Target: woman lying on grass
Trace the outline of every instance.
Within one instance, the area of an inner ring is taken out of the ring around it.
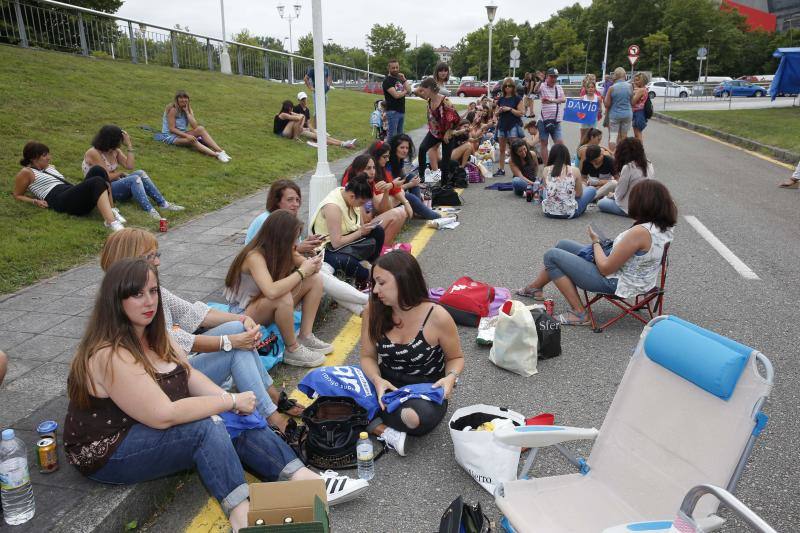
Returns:
[[[178,91],[175,96],[174,101],[167,105],[164,111],[162,119],[162,132],[154,135],[155,140],[169,145],[188,146],[208,156],[215,157],[223,163],[229,162],[231,158],[214,140],[204,126],[199,125],[191,108],[189,95],[184,91]]]

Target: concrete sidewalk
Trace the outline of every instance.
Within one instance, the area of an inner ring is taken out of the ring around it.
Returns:
[[[28,448],[28,459],[37,507],[35,517],[27,523],[13,528],[15,532],[63,532],[118,531],[135,519],[141,525],[187,476],[181,475],[132,486],[101,485],[85,478],[66,462],[63,451],[62,427],[67,407],[66,384],[71,359],[91,313],[102,272],[97,262],[79,267],[0,299],[0,347],[10,358],[9,373],[0,391],[0,428],[13,427]],[[161,255],[160,283],[188,301],[224,301],[221,291],[231,258],[241,249],[246,229],[254,217],[264,211],[267,188],[214,212],[202,216],[158,236]],[[50,474],[39,474],[35,455],[36,427],[42,420],[57,420],[60,470]],[[332,172],[339,178],[353,157],[349,157],[331,163]],[[312,172],[295,178],[307,199],[309,180]],[[304,203],[300,216],[301,220],[307,220],[307,207]],[[0,519],[0,530],[11,528]]]

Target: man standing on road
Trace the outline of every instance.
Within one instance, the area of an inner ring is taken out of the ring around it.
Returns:
[[[315,91],[315,78],[314,69],[312,65],[307,71],[304,77],[304,82],[313,96],[315,108],[314,113],[314,117],[311,122],[311,127],[316,128],[316,113],[317,105]],[[324,67],[324,89],[326,101],[327,101],[327,94],[331,87],[332,81],[332,77],[329,69],[326,64]]]
[[[387,136],[387,141],[396,135],[404,132],[405,97],[410,93],[410,83],[400,71],[399,62],[395,59],[390,59],[388,63],[388,74],[384,79],[382,86],[385,99],[386,114],[388,123]]]
[[[540,119],[537,124],[539,132],[541,151],[541,156],[545,165],[547,165],[548,155],[548,139],[552,138],[554,144],[563,144],[561,125],[563,118],[566,99],[563,88],[557,83],[558,71],[554,68],[549,68],[544,79],[541,73],[537,73],[538,80],[535,87],[534,92],[539,95],[541,104],[540,113]]]

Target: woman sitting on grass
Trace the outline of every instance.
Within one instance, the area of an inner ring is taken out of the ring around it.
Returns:
[[[285,343],[284,362],[293,366],[314,367],[323,364],[326,354],[333,352],[333,346],[316,338],[312,330],[323,292],[322,280],[318,274],[323,259],[319,254],[304,260],[299,266],[295,266],[294,247],[302,229],[300,221],[289,211],[277,210],[269,216],[253,240],[242,249],[230,266],[226,277],[224,294],[229,303],[232,312],[243,313],[264,325],[276,323]],[[294,308],[302,303],[302,317],[298,336],[294,334]]]
[[[16,200],[32,204],[41,208],[49,208],[55,211],[78,216],[86,216],[96,207],[104,220],[104,225],[114,231],[122,230],[125,220],[113,206],[112,194],[106,171],[100,166],[91,167],[82,183],[74,185],[66,181],[61,173],[52,165],[49,148],[41,143],[31,141],[25,145],[20,163],[23,168],[16,175],[12,194]]]
[[[285,100],[281,105],[281,110],[274,116],[273,127],[273,133],[282,137],[289,139],[295,139],[299,140],[302,135],[311,138],[304,126],[306,119],[305,115],[301,113],[297,113],[293,111],[294,106],[290,100]]]
[[[260,427],[257,420],[235,437],[230,436],[222,419],[214,415],[250,415],[256,409],[256,399],[252,391],[227,393],[189,364],[184,351],[170,340],[159,296],[158,276],[155,268],[143,259],[124,259],[111,266],[101,284],[91,318],[72,362],[68,379],[69,405],[64,426],[64,444],[67,460],[84,475],[95,481],[113,484],[133,484],[196,468],[202,480],[228,517],[234,533],[247,525],[249,491],[242,463],[262,481],[320,479],[319,475],[306,468],[287,444],[268,427]],[[326,472],[325,479],[329,505],[353,499],[367,488],[368,482]]]
[[[303,409],[281,395],[273,385],[273,381],[265,369],[255,348],[261,339],[261,332],[256,323],[248,316],[224,312],[214,309],[199,301],[191,303],[160,286],[160,298],[170,335],[175,343],[188,354],[190,364],[221,386],[232,379],[236,389],[253,391],[256,397],[256,406],[259,413],[273,425],[283,430],[288,420],[284,413],[293,416],[299,416]],[[149,232],[136,228],[127,228],[108,237],[99,257],[101,267],[105,272],[117,261],[133,258],[144,258],[157,270],[161,263],[157,239]]]
[[[176,92],[174,101],[167,105],[164,111],[162,121],[162,132],[155,134],[154,139],[169,145],[188,146],[206,155],[216,158],[224,163],[229,162],[231,158],[213,139],[204,126],[199,125],[191,108],[189,95],[183,90]]]
[[[579,217],[584,213],[588,205],[595,198],[596,188],[589,186],[584,186],[577,168],[570,165],[571,160],[568,148],[562,144],[555,144],[551,150],[548,157],[549,166],[545,167],[543,173],[545,196],[542,201],[542,208],[545,216],[552,218],[570,219]]]
[[[633,225],[615,238],[611,252],[607,255],[591,227],[587,228],[594,255],[594,262],[590,262],[577,255],[584,245],[570,240],[562,240],[544,254],[544,267],[532,283],[516,292],[519,295],[533,298],[540,301],[544,300],[543,288],[552,281],[570,305],[570,311],[557,317],[564,325],[589,325],[590,321],[576,288],[596,293],[614,295],[624,298],[630,298],[647,292],[656,286],[665,245],[673,239],[672,227],[677,223],[677,209],[667,188],[657,180],[641,180],[631,191],[629,198],[629,215],[634,221]]]
[[[168,211],[180,211],[185,210],[182,206],[168,202],[163,196],[151,179],[143,170],[136,170],[128,174],[119,168],[120,164],[126,170],[133,170],[135,165],[135,152],[129,135],[116,125],[107,125],[102,127],[92,142],[92,147],[85,154],[82,164],[84,175],[88,173],[93,166],[100,166],[105,169],[111,182],[111,188],[113,199],[118,202],[134,198],[141,208],[158,221],[162,216],[149,201],[148,196],[154,200],[161,209]],[[120,148],[123,142],[127,145],[127,153],[123,152]]]
[[[406,435],[421,436],[433,430],[443,418],[447,410],[447,403],[464,368],[464,359],[455,322],[446,310],[428,299],[428,289],[419,264],[412,255],[401,251],[393,251],[379,258],[372,268],[372,289],[368,306],[362,324],[360,365],[364,373],[373,384],[382,410],[367,427],[401,455],[406,455],[405,446]],[[443,401],[439,403],[419,398],[410,399],[389,414],[383,394],[405,386],[429,384],[433,390],[442,389]]]

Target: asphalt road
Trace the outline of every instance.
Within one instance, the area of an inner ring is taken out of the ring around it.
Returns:
[[[648,156],[654,164],[657,177],[670,187],[681,215],[672,246],[665,311],[759,349],[771,359],[776,369],[776,385],[765,411],[771,418],[739,485],[737,495],[779,531],[795,531],[800,521],[797,450],[799,424],[796,414],[800,368],[796,343],[796,303],[800,294],[794,279],[800,259],[797,237],[800,226],[796,212],[799,192],[779,190],[775,184],[792,172],[784,167],[685,130],[651,121],[645,139]],[[641,330],[640,323],[627,319],[600,335],[587,328],[566,328],[562,334],[563,356],[539,363],[539,373],[526,379],[499,369],[488,362],[488,349],[475,345],[476,329],[458,328],[467,366],[451,404],[448,416],[459,407],[481,402],[510,407],[527,415],[543,412],[555,413],[557,423],[599,429]],[[586,240],[586,225],[593,221],[612,236],[629,226],[627,219],[604,214],[592,208],[580,219],[570,221],[545,219],[540,209],[506,192],[487,191],[475,184],[465,191],[460,228],[437,232],[419,257],[430,286],[446,286],[462,274],[496,285],[515,288],[530,280],[541,266],[542,254],[560,238]],[[389,453],[376,463],[376,476],[364,498],[332,509],[332,530],[351,532],[428,532],[436,529],[442,512],[457,495],[480,502],[493,520],[500,517],[491,497],[455,463],[446,420],[430,434],[410,441],[408,458]],[[197,508],[208,499],[207,493],[194,481],[148,529],[155,531],[175,531],[184,527]],[[746,280],[685,221],[684,215],[695,216],[757,274],[758,280]],[[532,474],[539,476],[570,473],[574,470],[552,452],[544,450]],[[319,336],[331,339],[342,320],[328,320]],[[567,307],[553,286],[546,291],[555,299],[557,313]],[[577,143],[577,128],[565,127],[570,148]],[[591,445],[581,443],[571,448],[588,457]],[[734,523],[726,531],[743,530]]]

